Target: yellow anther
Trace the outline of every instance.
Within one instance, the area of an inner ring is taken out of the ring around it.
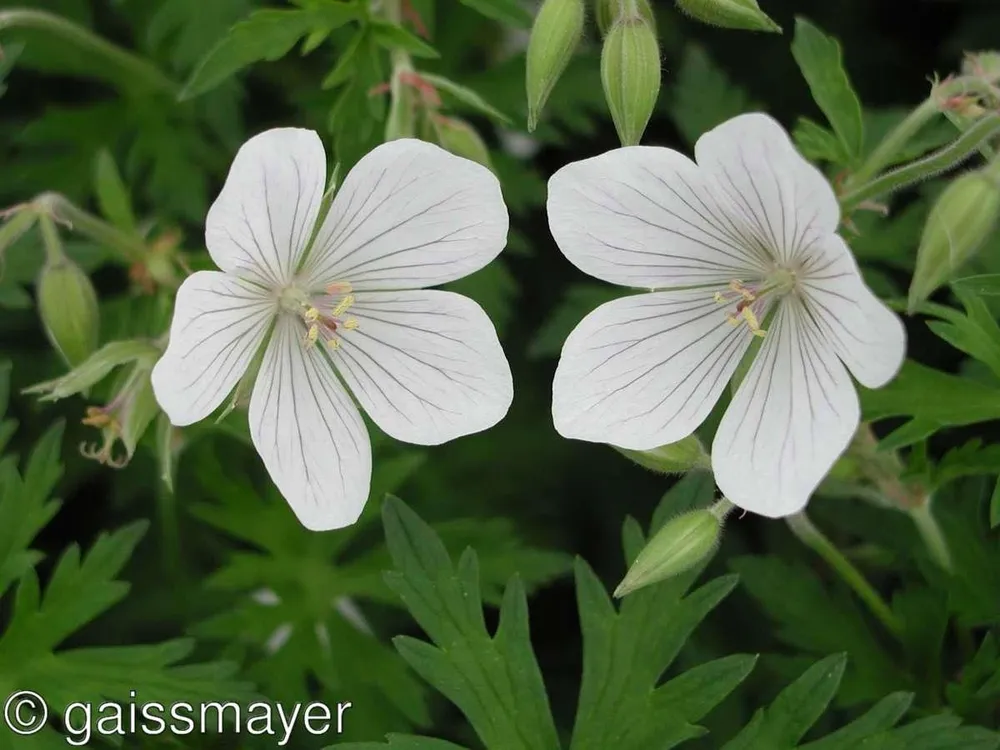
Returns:
[[[327,341],[327,345],[330,350],[334,351],[340,348],[340,340],[336,338],[332,338]]]
[[[342,327],[346,330],[352,330],[357,328],[359,324],[357,319],[352,318],[348,318],[343,322]]]
[[[316,343],[319,333],[319,326],[314,323],[308,327],[306,335],[306,343],[308,347]]]
[[[729,324],[735,327],[739,325],[744,321],[740,318],[731,314],[727,314],[727,320]]]
[[[117,421],[106,411],[98,407],[91,406],[86,409],[86,417],[81,422],[85,425],[98,428],[110,427],[114,430],[117,426]]]
[[[313,307],[308,307],[303,315],[303,318],[307,323],[312,324],[318,320],[319,316],[319,312],[317,308]]]
[[[718,291],[714,293],[713,298],[716,303],[724,303],[728,301],[722,293]]]
[[[351,294],[349,294],[343,298],[332,311],[332,316],[336,318],[341,316],[345,312],[355,303],[355,297]]]
[[[742,314],[747,323],[748,327],[754,335],[761,337],[765,335],[766,331],[762,329],[758,320],[751,308],[748,306],[743,308]]]

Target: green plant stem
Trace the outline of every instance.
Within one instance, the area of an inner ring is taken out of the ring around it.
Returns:
[[[936,520],[933,515],[931,499],[928,497],[926,502],[922,505],[906,510],[914,522],[927,548],[935,562],[948,572],[953,569],[951,553],[946,540]]]
[[[976,76],[962,76],[944,82],[935,86],[930,96],[915,109],[880,142],[862,165],[848,180],[845,186],[848,190],[856,189],[860,185],[870,182],[919,131],[924,125],[942,112],[941,102],[954,96],[965,95],[981,95],[989,92],[989,85]]]
[[[842,210],[846,214],[864,202],[920,181],[958,165],[980,150],[981,146],[1000,134],[1000,115],[990,115],[978,121],[949,145],[924,158],[897,169],[892,170],[857,188],[842,195],[840,199]]]
[[[10,28],[32,29],[47,32],[93,57],[104,61],[133,80],[144,88],[154,90],[175,97],[179,89],[178,85],[164,74],[153,64],[109,42],[85,28],[57,15],[43,11],[24,8],[16,8],[0,11],[0,31]]]
[[[392,68],[390,76],[390,110],[386,122],[386,140],[402,137],[413,137],[415,128],[412,113],[404,88],[406,84],[401,79],[401,75],[413,72],[412,57],[404,50],[396,48],[390,54]],[[402,23],[402,7],[401,0],[385,0],[384,9],[385,18],[390,22],[398,25]]]
[[[902,631],[901,624],[885,602],[861,573],[811,521],[803,511],[786,519],[788,526],[801,541],[820,555],[834,570],[858,595],[875,615],[892,634],[898,637]]]
[[[60,194],[51,192],[40,195],[34,202],[42,215],[66,224],[73,230],[85,235],[119,253],[126,263],[140,262],[145,254],[145,248],[141,241],[78,207]]]
[[[62,261],[66,258],[56,225],[50,216],[42,215],[38,217],[39,226],[46,257],[46,262],[50,264],[58,263]]]

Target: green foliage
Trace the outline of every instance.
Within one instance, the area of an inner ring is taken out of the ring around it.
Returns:
[[[317,31],[326,33],[360,16],[360,6],[356,3],[319,6],[315,9],[275,10],[262,10],[252,13],[247,19],[236,24],[200,62],[181,94],[181,98],[190,98],[204,94],[241,70],[257,61],[281,59],[302,38]]]
[[[836,40],[828,36],[808,21],[801,17],[796,19],[795,39],[792,44],[792,52],[810,88],[814,99],[827,118],[849,157],[855,159],[861,155],[864,144],[864,124],[860,102],[843,67],[840,46]],[[815,134],[819,127],[809,122],[809,130]]]
[[[1000,379],[1000,234],[992,232],[963,273],[906,319],[910,355],[899,376],[879,390],[859,389],[865,417],[878,433],[867,453],[851,445],[807,513],[886,604],[890,629],[824,561],[799,545],[780,522],[730,516],[716,560],[615,602],[605,584],[622,580],[618,530],[629,513],[652,522],[624,524],[625,564],[672,517],[715,501],[710,473],[698,471],[678,481],[641,470],[607,447],[562,440],[551,427],[552,369],[568,334],[586,314],[629,291],[584,279],[556,250],[545,222],[546,181],[557,168],[617,146],[601,85],[597,30],[590,28],[550,96],[537,131],[526,134],[525,47],[534,9],[520,0],[27,0],[0,11],[1,207],[15,207],[55,191],[80,213],[56,216],[67,254],[90,276],[100,299],[103,349],[70,374],[47,347],[33,306],[44,253],[37,232],[8,222],[0,233],[0,358],[16,361],[14,393],[35,382],[51,396],[12,398],[9,363],[0,368],[0,581],[0,689],[37,689],[57,711],[71,701],[184,700],[244,701],[256,690],[272,702],[351,701],[342,737],[294,735],[287,746],[394,750],[539,749],[976,750],[996,749],[1000,690]],[[175,427],[148,402],[142,417],[153,419],[128,468],[115,472],[59,448],[93,439],[79,423],[84,407],[113,399],[112,367],[152,364],[165,340],[177,286],[189,271],[215,268],[204,240],[205,215],[241,142],[270,126],[317,129],[340,176],[391,133],[436,138],[433,127],[396,133],[400,73],[411,73],[402,87],[410,123],[459,116],[487,151],[512,219],[506,254],[448,288],[477,299],[495,324],[514,371],[515,400],[509,417],[488,433],[420,451],[377,435],[371,497],[358,525],[322,535],[303,530],[258,465],[241,405],[219,423]],[[989,53],[959,61],[959,52],[987,47],[1000,16],[992,4],[960,0],[920,10],[920,23],[897,23],[889,46],[872,10],[855,3],[796,22],[793,38],[705,29],[665,3],[654,6],[665,87],[642,142],[689,154],[701,134],[743,111],[765,111],[792,128],[795,144],[842,192],[948,145],[1000,103]],[[937,174],[851,209],[839,228],[876,295],[894,302],[906,293],[929,210],[954,174]],[[234,737],[124,738],[122,747],[263,750],[276,742],[244,734]],[[66,747],[56,724],[12,747]],[[769,0],[766,10],[784,24],[797,11],[792,0]],[[698,432],[707,447],[724,403]],[[990,144],[976,144],[969,168],[977,169]],[[731,0],[728,11],[757,9],[749,0]],[[572,567],[577,613],[568,599]]]
[[[400,727],[425,726],[431,722],[425,689],[407,670],[404,663],[376,635],[365,614],[372,605],[400,605],[381,574],[390,564],[388,551],[382,544],[366,542],[381,498],[403,486],[425,462],[421,453],[383,454],[377,465],[367,511],[358,523],[336,535],[316,536],[301,528],[276,491],[258,492],[249,480],[229,475],[209,454],[203,454],[197,474],[216,502],[195,505],[196,516],[251,548],[230,554],[227,562],[206,580],[207,588],[228,598],[229,606],[195,628],[195,635],[233,645],[255,680],[270,694],[289,702],[308,700],[308,682],[318,680],[329,703],[349,695],[353,705],[348,736],[369,737],[387,724]],[[437,530],[453,550],[473,543],[481,552],[482,591],[488,601],[499,602],[503,582],[517,570],[531,589],[561,574],[569,566],[565,557],[524,545],[504,520],[452,521],[438,524]]]
[[[670,110],[675,122],[688,144],[693,145],[701,134],[732,117],[754,108],[746,91],[732,83],[724,72],[718,68],[702,47],[691,43],[685,49],[673,89]]]
[[[495,632],[491,636],[482,613],[477,554],[468,548],[456,564],[435,532],[400,501],[390,497],[383,507],[383,520],[395,570],[385,577],[433,643],[401,635],[394,640],[397,649],[414,669],[461,710],[486,748],[559,748],[546,692],[531,645],[524,589],[516,576],[509,581]],[[721,577],[689,592],[698,570],[655,585],[628,597],[617,611],[596,574],[580,559],[576,566],[577,599],[584,642],[583,677],[570,749],[614,747],[665,750],[707,733],[696,724],[746,679],[757,659],[739,654],[708,661],[661,682],[663,676],[703,618],[734,588],[736,577]],[[723,750],[850,750],[855,747],[994,748],[1000,745],[1000,735],[985,729],[961,726],[961,720],[946,714],[926,717],[895,728],[914,700],[911,693],[893,692],[859,717],[819,739],[801,742],[839,692],[848,661],[844,654],[829,656],[811,665],[723,746]],[[801,643],[813,644],[811,632],[833,634],[848,622],[805,578],[788,591],[789,572],[772,566],[756,571],[742,564],[740,574],[751,573],[774,600],[785,597],[814,624],[803,624]],[[670,509],[700,504],[710,499],[712,487],[693,474],[677,484],[662,500],[649,533],[654,533]],[[981,685],[985,665],[996,660],[996,647],[986,642],[967,681],[948,690],[974,703],[998,688],[994,680]],[[445,750],[456,746],[419,737],[394,735],[385,744],[356,743],[338,746],[353,749]],[[640,526],[629,518],[622,531],[627,563],[645,543]],[[874,670],[865,659],[880,650],[874,640],[868,650],[851,654],[859,669]],[[892,663],[882,659],[882,669],[894,670]],[[833,612],[835,620],[818,625]]]
[[[0,635],[0,688],[4,695],[28,688],[45,697],[53,718],[73,702],[129,701],[131,691],[139,688],[145,701],[245,700],[252,695],[247,684],[235,677],[236,664],[221,662],[181,664],[192,655],[194,641],[180,638],[154,645],[64,646],[65,642],[124,598],[130,586],[117,579],[146,530],[146,522],[137,522],[114,532],[100,534],[85,554],[75,543],[63,551],[43,587],[37,570],[44,557],[30,547],[38,534],[59,511],[60,502],[51,498],[62,473],[58,450],[64,433],[61,425],[54,426],[38,442],[20,471],[15,456],[5,455],[0,461],[0,596],[6,596],[13,585],[14,595],[6,599],[10,611]],[[25,746],[48,747],[63,742],[54,728],[46,728],[26,742]],[[10,369],[6,364],[0,371],[0,412],[6,408]],[[0,429],[8,438],[13,429],[11,421],[4,421]]]

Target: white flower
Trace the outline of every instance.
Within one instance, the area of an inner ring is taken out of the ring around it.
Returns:
[[[719,425],[711,452],[717,485],[736,506],[775,518],[799,511],[851,439],[860,418],[858,398],[847,369],[866,387],[881,387],[897,373],[906,351],[903,324],[869,291],[845,242],[836,233],[840,216],[837,199],[823,175],[798,154],[782,127],[766,115],[752,114],[736,117],[702,136],[695,147],[697,165],[675,150],[650,147],[622,148],[560,169],[549,182],[548,212],[550,228],[562,252],[581,270],[614,284],[660,291],[624,297],[602,306],[585,318],[566,340],[554,381],[553,418],[562,435],[641,451],[674,442],[692,433],[707,418],[752,342],[760,336],[760,348]]]
[[[225,185],[206,218],[206,247],[220,271],[200,271],[187,278],[178,291],[168,348],[151,375],[156,397],[174,425],[187,425],[205,418],[221,404],[264,348],[249,404],[250,436],[273,480],[305,527],[320,531],[354,523],[366,502],[370,484],[371,448],[363,421],[341,380],[376,424],[389,435],[408,442],[430,445],[489,428],[505,416],[513,396],[510,370],[490,320],[475,302],[451,292],[423,289],[463,277],[489,263],[504,248],[509,219],[496,178],[484,167],[417,140],[398,140],[380,146],[363,158],[344,179],[325,217],[320,216],[326,178],[326,158],[318,135],[305,129],[275,129],[252,138],[238,151]]]

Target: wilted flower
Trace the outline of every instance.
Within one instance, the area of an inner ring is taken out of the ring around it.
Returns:
[[[322,210],[326,171],[325,153],[316,132],[281,128],[254,137],[239,150],[222,191],[207,216],[206,243],[212,258],[222,270],[193,273],[179,288],[167,351],[152,373],[157,400],[176,426],[199,422],[217,408],[255,362],[260,361],[249,404],[250,436],[273,480],[304,525],[315,530],[343,527],[356,521],[369,493],[371,446],[361,417],[341,380],[380,429],[400,440],[432,445],[493,426],[507,412],[512,396],[511,374],[490,320],[475,302],[454,293],[423,289],[463,277],[489,263],[504,247],[509,220],[497,180],[486,168],[418,140],[400,139],[376,148],[350,171],[324,216]]]
[[[865,286],[849,248],[836,233],[840,215],[837,200],[825,177],[798,154],[782,127],[764,114],[737,116],[702,136],[696,146],[697,165],[678,152],[658,147],[627,147],[563,167],[549,181],[548,213],[551,230],[563,253],[584,272],[616,284],[661,291],[624,297],[603,305],[584,319],[566,341],[555,377],[553,411],[556,428],[565,436],[642,451],[684,439],[707,417],[753,342],[761,345],[718,428],[711,453],[717,484],[733,504],[773,518],[799,511],[850,440],[859,422],[859,401],[847,369],[865,386],[880,387],[895,375],[906,352],[903,325]]]
[[[88,391],[118,368],[117,380],[111,390],[113,395],[106,405],[88,407],[83,423],[101,430],[101,443],[80,446],[82,453],[88,457],[117,468],[126,465],[133,455],[139,441],[159,411],[153,395],[150,379],[152,367],[162,351],[154,342],[136,339],[108,343],[66,374],[56,379],[39,383],[26,389],[25,393],[37,395],[41,401],[55,401]],[[114,451],[119,440],[124,448],[124,453]]]

